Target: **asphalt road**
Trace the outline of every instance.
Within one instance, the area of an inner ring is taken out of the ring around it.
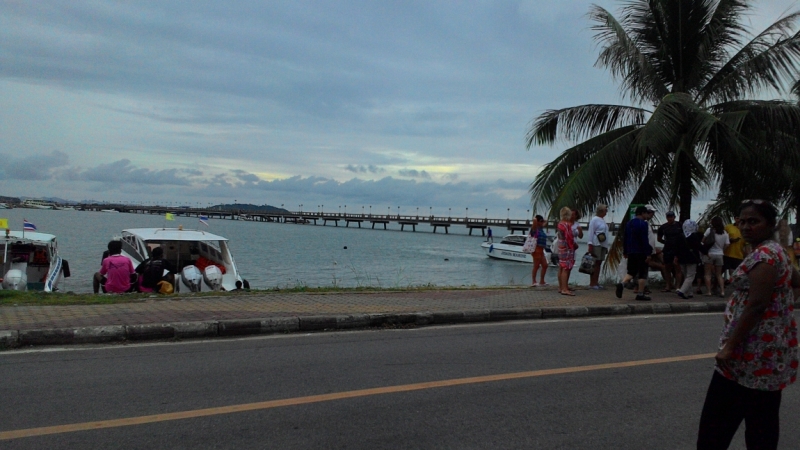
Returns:
[[[81,448],[283,448],[421,448],[674,449],[693,448],[703,397],[712,373],[711,357],[642,364],[644,360],[712,354],[722,322],[718,314],[499,323],[417,329],[279,336],[135,346],[89,347],[0,353],[0,449]],[[800,449],[800,431],[796,426],[800,412],[800,387],[792,386],[783,393],[781,449]],[[744,448],[741,429],[731,448]],[[36,428],[75,424],[74,428]],[[584,367],[612,363],[612,367]]]

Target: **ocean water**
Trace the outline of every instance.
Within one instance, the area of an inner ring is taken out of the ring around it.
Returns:
[[[449,235],[439,230],[434,234],[431,227],[419,225],[416,232],[400,231],[399,225],[388,224],[388,231],[378,224],[374,230],[365,222],[360,230],[356,225],[346,226],[271,223],[234,220],[210,219],[208,229],[198,222],[198,218],[177,216],[175,221],[165,221],[163,216],[140,214],[23,209],[0,210],[0,218],[7,218],[12,230],[21,230],[23,218],[33,222],[40,232],[57,235],[60,256],[69,261],[72,276],[59,285],[60,291],[91,292],[91,276],[99,269],[101,256],[111,238],[127,228],[157,227],[182,225],[186,229],[202,229],[226,237],[242,277],[248,280],[252,288],[263,289],[304,287],[373,287],[392,288],[427,285],[444,286],[502,286],[529,285],[531,281],[531,264],[489,259],[479,245],[486,239],[479,235],[469,236],[466,227],[451,226]],[[569,281],[584,285],[588,284],[588,276],[578,272],[576,266]],[[549,267],[546,276],[546,282],[556,285],[557,268]],[[495,242],[499,242],[505,230],[494,228]]]

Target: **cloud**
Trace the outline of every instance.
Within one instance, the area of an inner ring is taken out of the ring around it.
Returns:
[[[156,170],[145,168],[137,167],[131,164],[130,160],[124,159],[107,164],[103,164],[78,173],[77,175],[80,179],[107,184],[118,184],[165,185],[187,186],[191,184],[190,180],[180,175],[181,170],[175,169],[170,169]]]
[[[459,177],[460,176],[456,173],[449,173],[442,175],[441,178],[448,181],[456,181]]]
[[[350,164],[345,167],[345,170],[350,172],[364,174],[369,173],[374,174],[383,173],[387,171],[380,167],[373,165],[354,165]]]
[[[259,177],[253,174],[247,172],[243,170],[236,169],[231,171],[237,179],[246,182],[250,182],[252,183],[260,181]]]
[[[54,151],[48,154],[44,154],[32,155],[19,158],[4,154],[0,154],[0,161],[2,161],[2,165],[0,165],[0,179],[41,181],[48,180],[52,178],[56,170],[66,166],[69,162],[69,156],[65,153],[58,151]]]
[[[402,169],[398,171],[399,175],[406,177],[416,178],[420,178],[430,180],[431,178],[430,174],[424,170],[419,171],[415,169]]]

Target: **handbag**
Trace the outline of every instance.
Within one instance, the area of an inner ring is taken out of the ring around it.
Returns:
[[[700,250],[702,254],[707,255],[709,251],[714,245],[716,241],[714,234],[716,233],[712,230],[709,234],[705,235],[702,240]]]
[[[537,243],[537,239],[534,237],[529,235],[526,239],[522,248],[522,252],[524,253],[533,254],[536,249]]]
[[[581,259],[581,263],[579,267],[579,272],[586,274],[592,274],[594,269],[595,260],[594,256],[587,252]]]
[[[551,253],[557,255],[559,252],[559,242],[558,237],[555,237],[550,247]]]

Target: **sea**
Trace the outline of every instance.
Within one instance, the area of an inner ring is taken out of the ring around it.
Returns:
[[[92,276],[100,267],[101,257],[109,241],[124,229],[181,226],[185,229],[202,229],[229,239],[229,245],[241,275],[255,289],[317,288],[343,287],[403,288],[424,286],[458,287],[530,286],[531,282],[531,264],[488,258],[480,245],[485,239],[479,232],[469,235],[466,227],[451,225],[448,234],[423,224],[418,225],[416,232],[409,230],[401,231],[398,224],[389,224],[386,231],[379,223],[374,230],[367,221],[359,228],[354,224],[345,226],[261,222],[224,219],[209,219],[207,228],[195,217],[175,216],[175,221],[166,221],[164,216],[129,213],[113,213],[72,210],[45,210],[14,208],[0,211],[0,218],[7,218],[11,230],[22,230],[23,218],[35,224],[39,232],[52,234],[57,237],[60,256],[69,262],[71,277],[65,279],[58,287],[63,292],[87,293],[92,291]],[[576,266],[569,281],[588,286],[588,276],[578,272]],[[550,266],[546,274],[546,282],[557,286],[557,268]],[[499,242],[505,230],[493,229],[495,242]]]

